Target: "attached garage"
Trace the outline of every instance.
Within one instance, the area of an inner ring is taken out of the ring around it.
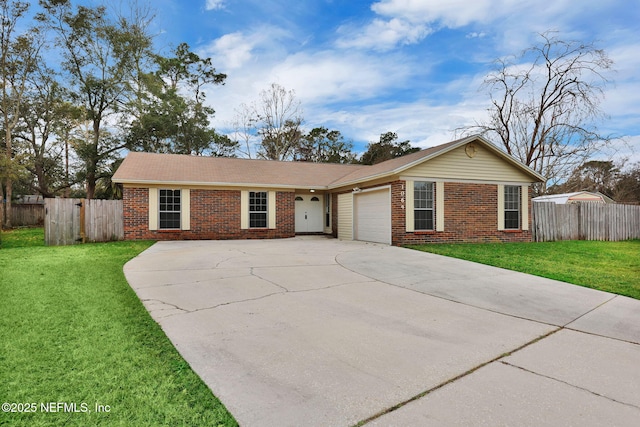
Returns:
[[[386,186],[365,190],[354,194],[354,239],[364,241],[391,244],[391,202],[390,187]]]

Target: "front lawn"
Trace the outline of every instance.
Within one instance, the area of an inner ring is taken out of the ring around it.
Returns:
[[[407,247],[419,250],[458,258],[549,278],[640,299],[640,240],[616,242],[592,241],[570,241],[518,243],[445,244],[412,245]]]
[[[152,242],[119,242],[59,247],[44,247],[42,229],[27,229],[4,233],[0,250],[0,401],[10,403],[0,414],[0,425],[47,426],[55,425],[74,426],[98,425],[121,426],[175,426],[182,425],[233,426],[238,424],[178,353],[159,327],[152,319],[124,278],[122,267],[129,260],[150,246]]]

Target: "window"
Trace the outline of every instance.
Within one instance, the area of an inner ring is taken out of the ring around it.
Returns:
[[[422,182],[418,181],[414,183],[414,230],[434,230],[434,184],[430,182]]]
[[[328,192],[325,195],[325,225],[326,227],[330,227],[330,204],[331,196]]]
[[[181,190],[173,190],[161,189],[159,192],[159,229],[181,229]]]
[[[511,186],[505,185],[504,190],[504,223],[505,229],[519,229],[520,227],[520,186]]]
[[[249,228],[267,228],[268,214],[268,196],[267,192],[249,192]]]

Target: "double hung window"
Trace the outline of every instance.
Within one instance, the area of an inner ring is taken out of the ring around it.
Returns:
[[[513,186],[505,185],[504,190],[504,225],[505,229],[520,229],[520,208],[521,204],[520,195],[520,186]]]
[[[263,191],[261,192],[255,192],[251,191],[249,194],[249,228],[267,228],[268,220],[268,193]]]
[[[416,181],[414,184],[414,230],[434,230],[434,183],[428,182]]]
[[[159,229],[181,229],[181,190],[159,189]]]

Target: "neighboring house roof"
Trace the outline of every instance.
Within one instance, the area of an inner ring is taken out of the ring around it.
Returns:
[[[599,192],[578,191],[580,192],[565,193],[541,196],[531,199],[535,202],[552,202],[558,204],[568,204],[585,202],[596,203],[606,203],[611,204],[616,202],[614,200]]]
[[[129,153],[113,177],[115,183],[144,184],[249,186],[254,185],[289,188],[300,188],[329,189],[354,184],[398,174],[414,166],[441,155],[470,142],[479,142],[495,154],[522,171],[531,178],[532,182],[544,181],[543,177],[494,146],[483,138],[476,136],[457,140],[373,165],[354,165],[243,159],[134,152]]]

